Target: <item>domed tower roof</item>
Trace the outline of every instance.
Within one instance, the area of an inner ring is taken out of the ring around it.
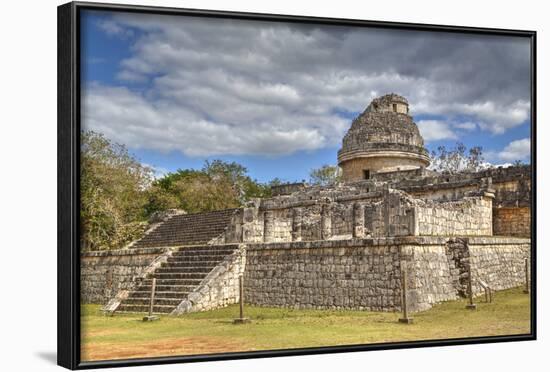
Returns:
[[[409,115],[409,104],[405,98],[396,94],[388,94],[373,100],[362,114],[353,120],[351,127],[344,137],[342,147],[338,153],[338,161],[343,170],[343,181],[352,181],[366,178],[373,173],[412,169],[429,166],[428,152],[424,147],[424,142],[417,126]]]

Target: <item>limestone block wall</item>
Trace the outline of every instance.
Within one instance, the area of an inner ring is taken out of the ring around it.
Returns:
[[[408,308],[411,311],[421,311],[429,309],[436,303],[457,299],[459,295],[456,284],[457,284],[459,272],[454,263],[447,255],[447,249],[445,240],[437,238],[433,239],[425,239],[420,238],[409,245],[405,244],[401,247],[403,264],[407,264],[408,280]]]
[[[531,209],[528,207],[498,207],[493,209],[493,225],[494,235],[509,236],[530,237],[531,231]]]
[[[414,235],[425,236],[489,236],[493,234],[492,213],[492,197],[468,197],[459,201],[445,202],[424,202],[418,203],[415,207],[415,231]]]
[[[465,197],[457,201],[437,201],[417,199],[400,190],[386,188],[381,191],[330,198],[322,198],[314,200],[299,200],[291,204],[287,199],[270,199],[265,205],[245,208],[234,216],[231,226],[227,228],[225,238],[212,243],[229,243],[236,242],[259,243],[305,241],[370,237],[413,236],[479,236],[492,235],[492,194],[480,192],[481,195]]]
[[[436,303],[467,295],[465,290],[468,276],[472,277],[474,294],[482,292],[478,279],[483,280],[496,290],[524,285],[524,258],[529,256],[530,239],[503,237],[470,237],[457,240],[440,237],[394,237],[388,238],[258,244],[247,244],[247,263],[245,271],[245,301],[254,305],[314,309],[347,309],[381,311],[401,310],[401,290],[402,270],[406,265],[408,276],[408,306],[411,311],[420,311],[428,309]]]
[[[349,203],[336,203],[331,209],[331,235],[336,236],[350,235],[352,233],[354,216],[353,205]]]
[[[301,238],[298,240],[307,241],[320,240],[322,237],[322,220],[321,216],[322,212],[322,205],[313,205],[306,207],[302,208],[301,215],[301,233],[300,231]]]
[[[292,241],[292,225],[293,213],[292,209],[280,209],[276,210],[268,210],[264,212],[264,241],[269,242],[277,242]]]
[[[128,290],[132,288],[136,281],[153,262],[155,259],[171,250],[168,248],[142,248],[140,249],[123,249],[119,250],[86,252],[81,255],[81,286],[80,290],[81,298],[81,303],[85,303],[106,304],[109,299],[115,297],[120,290]]]
[[[247,245],[247,264],[245,272],[245,298],[247,303],[263,306],[269,306],[314,309],[349,309],[372,310],[392,310],[400,306],[399,251],[398,246],[388,245],[366,245],[351,241],[319,241],[309,242],[258,244]]]
[[[520,286],[525,284],[525,269],[524,258],[531,259],[530,250],[531,252],[530,239],[521,238],[499,237],[494,237],[482,238],[474,237],[468,239],[469,258],[471,266],[472,283],[474,293],[482,293],[483,291],[479,283],[478,279],[482,280],[495,290],[500,290]]]

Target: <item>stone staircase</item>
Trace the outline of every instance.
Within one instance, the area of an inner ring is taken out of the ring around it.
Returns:
[[[224,210],[192,214],[174,215],[144,236],[144,237],[133,244],[132,248],[172,247],[186,245],[196,245],[205,244],[223,233],[225,229],[229,224],[232,216],[237,209],[228,209]]]
[[[156,278],[155,299],[153,313],[171,313],[187,296],[193,289],[197,287],[208,274],[230,254],[237,249],[239,245],[200,245],[183,247],[173,252],[171,257],[151,274],[149,278],[144,279],[121,303],[115,311],[120,312],[149,312],[149,307],[152,282],[152,277]]]

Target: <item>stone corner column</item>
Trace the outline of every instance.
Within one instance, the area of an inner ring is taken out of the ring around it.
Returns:
[[[292,241],[302,241],[302,226],[303,212],[302,208],[294,208],[292,211]]]
[[[330,239],[332,235],[332,206],[328,203],[324,203],[321,207],[321,239],[326,240]]]
[[[352,238],[365,238],[365,206],[362,204],[357,202],[353,204],[352,225]]]
[[[274,212],[270,210],[265,210],[263,214],[264,221],[263,238],[264,243],[270,242],[273,241],[273,236],[274,220]]]

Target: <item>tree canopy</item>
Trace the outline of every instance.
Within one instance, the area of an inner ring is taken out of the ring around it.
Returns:
[[[280,182],[277,178],[266,184],[261,183],[248,176],[246,168],[238,163],[219,160],[206,161],[201,169],[180,169],[157,179],[153,178],[153,169],[142,164],[130,154],[125,146],[114,143],[101,134],[93,131],[86,131],[81,134],[81,245],[83,250],[92,250],[120,248],[141,236],[147,226],[147,219],[155,212],[170,209],[182,209],[189,213],[194,213],[238,207],[257,197],[269,197],[271,193],[270,185]]]
[[[85,250],[107,249],[120,247],[132,240],[143,231],[144,226],[140,222],[145,218],[145,206],[148,200],[146,191],[152,180],[152,169],[143,165],[128,153],[127,149],[123,146],[112,142],[99,133],[88,131],[81,134],[81,177],[80,181],[81,201],[80,215],[81,237],[81,247]]]
[[[324,165],[319,168],[312,169],[310,172],[310,183],[316,185],[320,185],[324,186],[334,184],[340,181],[341,177],[341,170],[338,166],[334,165]]]

